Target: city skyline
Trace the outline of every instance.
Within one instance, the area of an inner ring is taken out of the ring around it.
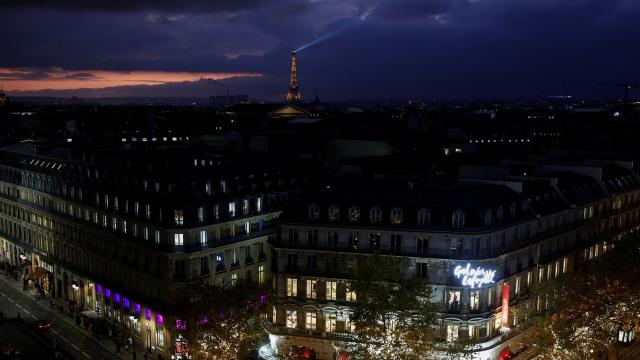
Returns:
[[[318,39],[326,39],[302,50],[299,55],[299,82],[303,100],[313,99],[316,90],[326,100],[364,100],[418,98],[526,98],[570,94],[582,97],[621,97],[620,90],[598,84],[637,80],[634,64],[640,60],[640,52],[627,41],[640,31],[635,24],[640,7],[629,1],[548,1],[536,2],[491,0],[447,1],[322,1],[294,2],[284,0],[265,4],[255,1],[225,2],[126,2],[50,3],[35,1],[6,4],[1,15],[0,30],[5,34],[3,58],[0,68],[0,82],[5,90],[16,95],[38,95],[96,97],[119,96],[179,96],[185,92],[203,96],[224,94],[226,87],[233,93],[269,100],[283,100],[287,90],[290,52]],[[222,86],[206,87],[198,82],[203,77],[219,81]]]

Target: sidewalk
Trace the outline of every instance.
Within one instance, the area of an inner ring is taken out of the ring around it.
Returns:
[[[0,281],[10,286],[34,303],[46,310],[50,318],[56,317],[83,334],[89,339],[101,346],[104,350],[121,359],[133,359],[133,354],[131,349],[126,350],[122,347],[120,353],[117,352],[115,343],[112,338],[106,337],[96,338],[91,331],[86,330],[83,326],[76,326],[74,315],[70,313],[68,302],[61,298],[53,298],[48,296],[43,299],[35,300],[37,293],[34,287],[30,285],[27,290],[22,290],[22,280],[16,281],[12,277],[7,277],[4,273],[0,273]],[[143,359],[144,348],[136,345],[136,359]],[[49,301],[53,299],[56,303],[52,310]],[[59,310],[60,306],[63,306],[64,314],[61,314]]]

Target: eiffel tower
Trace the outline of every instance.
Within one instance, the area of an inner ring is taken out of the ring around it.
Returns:
[[[301,101],[301,98],[298,86],[297,78],[296,61],[296,53],[294,50],[292,53],[291,67],[291,71],[290,82],[286,100],[288,104],[289,103],[297,103]]]

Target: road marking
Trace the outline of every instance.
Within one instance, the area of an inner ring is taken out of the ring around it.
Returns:
[[[13,299],[12,298],[8,298],[9,301],[13,303],[15,303]]]
[[[71,344],[72,347],[79,351],[81,350],[74,344]]]
[[[4,293],[0,292],[0,296],[1,294],[3,297],[7,297],[6,296]]]
[[[86,352],[82,352],[83,355],[90,359],[91,359],[91,355],[90,357]]]
[[[22,306],[18,304],[16,304],[17,308],[22,309]]]
[[[52,329],[51,328],[51,332],[52,332],[57,335],[58,335],[58,332],[56,330]]]
[[[67,340],[64,336],[60,335],[59,336],[63,341],[68,342],[69,342],[68,339]]]

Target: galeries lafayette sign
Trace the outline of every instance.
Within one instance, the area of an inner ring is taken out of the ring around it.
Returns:
[[[465,267],[459,265],[454,268],[454,276],[457,278],[462,280],[462,286],[468,286],[471,288],[478,288],[488,284],[492,284],[495,282],[494,278],[497,270],[489,270],[485,269],[480,266],[472,267],[470,263],[467,263]]]

